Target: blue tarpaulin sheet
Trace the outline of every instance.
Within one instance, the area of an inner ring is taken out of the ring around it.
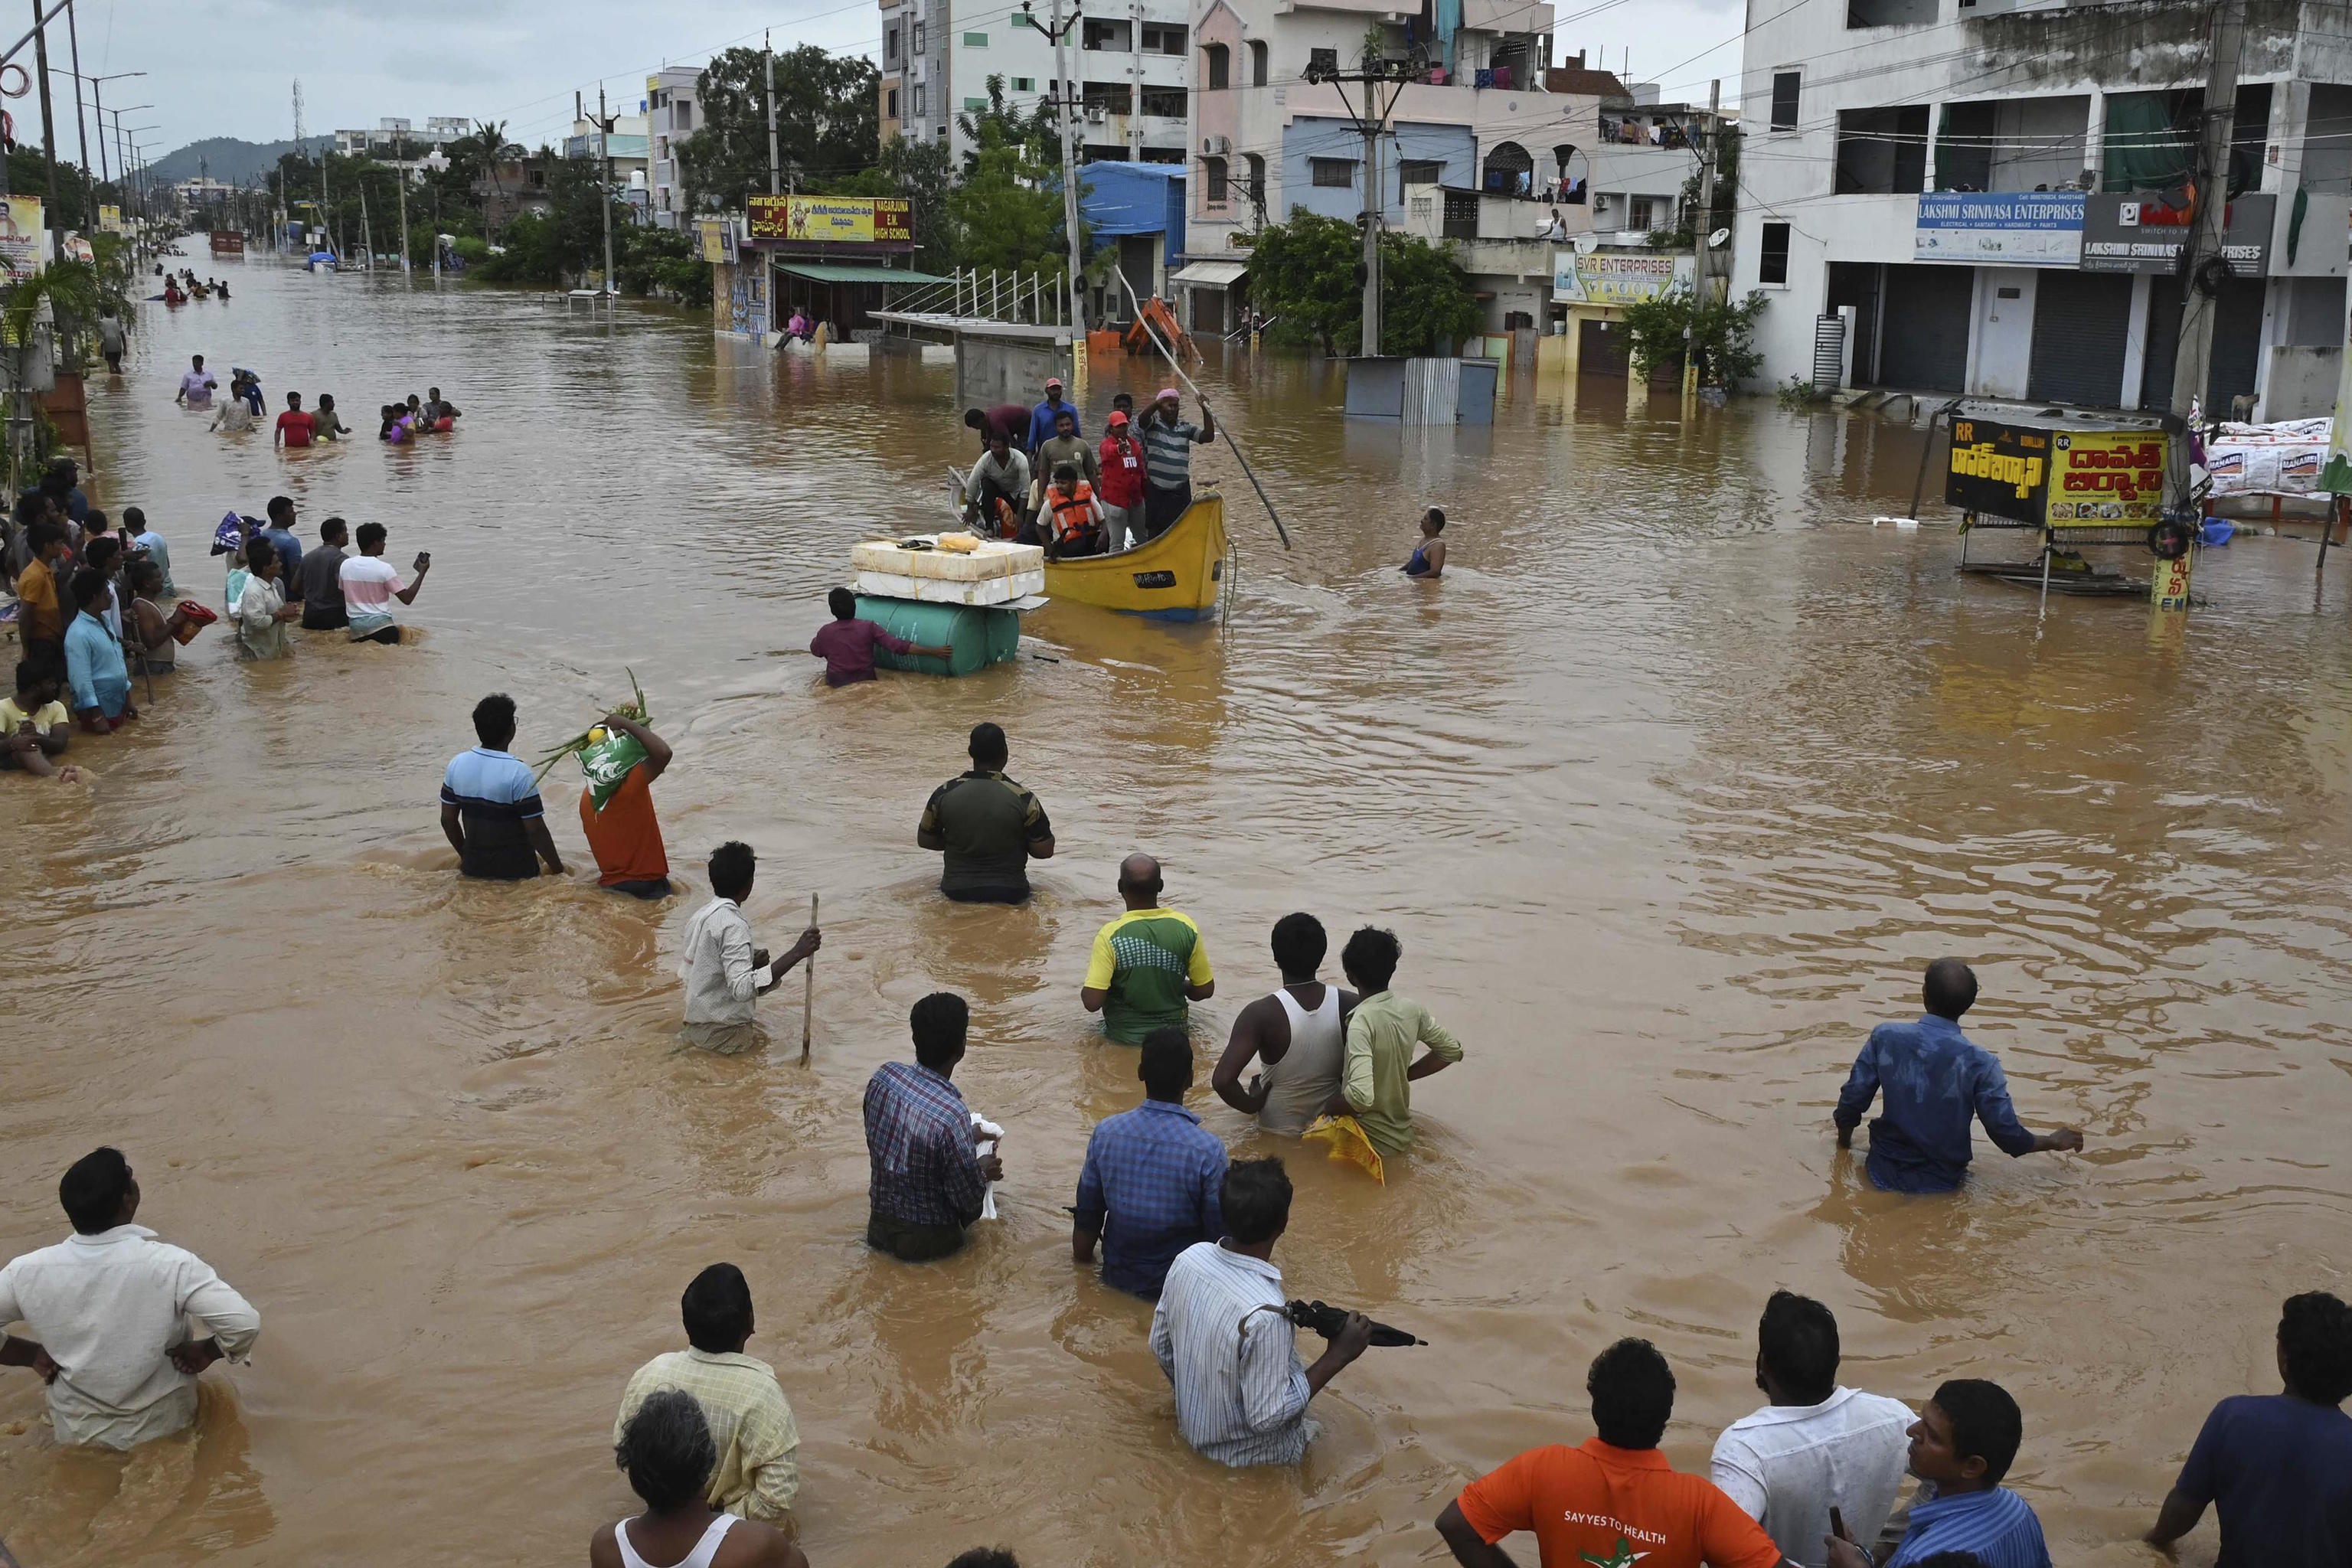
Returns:
[[[1093,237],[1100,238],[1158,233],[1165,235],[1165,258],[1171,267],[1179,263],[1184,241],[1185,172],[1183,165],[1099,161],[1087,163],[1079,174],[1081,217]]]

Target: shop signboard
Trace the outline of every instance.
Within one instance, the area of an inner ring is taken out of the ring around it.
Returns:
[[[1965,416],[1954,418],[1945,496],[1948,504],[1972,512],[2053,529],[2147,526],[2161,518],[2168,437],[2156,430],[2069,431]]]
[[[2108,193],[2090,195],[2084,212],[2081,268],[2092,271],[2161,274],[2176,272],[2193,229],[2187,206],[2175,206],[2160,196]],[[2242,194],[2228,204],[2221,252],[2234,276],[2252,278],[2268,276],[2272,237],[2277,216],[2277,196],[2272,193]]]
[[[1945,498],[1948,504],[1965,510],[2036,525],[2044,521],[2051,434],[2043,429],[1969,417],[1953,419]]]
[[[110,234],[122,234],[124,230],[121,210],[118,205],[101,205],[99,209],[99,228],[100,232]]]
[[[43,269],[46,259],[44,205],[41,197],[9,194],[0,210],[0,274],[16,280],[28,278]]]
[[[907,198],[872,198],[756,195],[747,197],[747,234],[755,239],[828,243],[912,242],[911,204]]]
[[[1690,288],[1695,275],[1693,257],[1689,254],[1647,250],[1581,253],[1564,246],[1554,252],[1553,299],[1554,302],[1601,305],[1622,305],[1651,300],[1677,287]]]
[[[2168,444],[2166,434],[2154,430],[2062,432],[2052,435],[2047,521],[2052,528],[2148,526],[2161,519]]]
[[[2074,268],[2082,255],[2085,224],[2085,195],[2077,192],[1987,193],[1934,192],[1919,195],[1915,225],[1915,261]]]

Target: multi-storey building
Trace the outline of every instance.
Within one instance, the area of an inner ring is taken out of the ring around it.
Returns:
[[[1758,334],[1769,380],[1830,381],[2098,407],[2160,408],[2168,405],[2182,309],[2180,265],[2209,62],[2210,7],[2167,0],[1749,0],[1741,91],[1743,139],[1733,290],[1763,289],[1769,301]],[[2326,407],[2315,368],[2346,341],[2347,193],[2352,193],[2352,42],[2338,7],[2315,0],[2262,0],[2251,8],[2231,114],[2231,201],[2207,407],[2252,396],[2272,418]]]
[[[386,150],[401,143],[437,147],[474,132],[474,121],[464,117],[435,116],[424,120],[421,130],[415,121],[404,117],[387,117],[380,120],[376,128],[334,131],[335,151],[345,155],[362,155],[373,150]]]
[[[614,115],[612,133],[607,138],[593,118],[576,120],[562,146],[566,159],[599,160],[609,155],[614,191],[644,219],[650,195],[647,179],[650,153],[649,115]]]
[[[1186,250],[1197,262],[1184,270],[1194,326],[1217,331],[1227,319],[1224,295],[1257,228],[1297,210],[1354,220],[1367,206],[1366,144],[1349,110],[1362,107],[1362,87],[1307,80],[1309,71],[1353,68],[1364,57],[1415,60],[1416,79],[1397,88],[1390,123],[1378,146],[1379,187],[1372,201],[1390,225],[1402,226],[1415,187],[1445,187],[1511,197],[1528,207],[1504,226],[1516,237],[1533,236],[1548,217],[1537,197],[1551,178],[1528,148],[1554,149],[1579,105],[1589,114],[1593,100],[1552,95],[1542,79],[1549,57],[1553,6],[1517,0],[1460,0],[1457,25],[1442,31],[1434,18],[1454,22],[1456,8],[1429,0],[1419,12],[1400,11],[1391,0],[1193,0],[1195,89],[1190,139],[1195,163],[1190,184]]]
[[[882,0],[881,135],[920,138],[948,147],[959,163],[973,147],[961,117],[987,107],[990,79],[1000,79],[1006,104],[1027,111],[1059,91],[1053,44],[1009,6],[956,5],[953,0]],[[1085,16],[1064,47],[1084,121],[1082,156],[1087,159],[1183,163],[1192,85],[1187,0],[1128,0]]]
[[[679,169],[678,147],[700,130],[702,115],[698,97],[700,67],[668,67],[647,78],[645,110],[649,141],[646,177],[651,219],[660,227],[679,228],[690,223],[689,200]]]

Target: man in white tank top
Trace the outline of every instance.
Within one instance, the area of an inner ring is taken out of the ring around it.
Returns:
[[[1227,1104],[1255,1118],[1262,1131],[1297,1137],[1339,1091],[1344,1062],[1347,1020],[1358,999],[1354,994],[1324,984],[1317,976],[1328,947],[1324,929],[1311,914],[1293,913],[1276,922],[1272,950],[1283,980],[1283,988],[1246,1005],[1235,1020],[1227,1047],[1212,1074],[1211,1086]],[[1254,1058],[1263,1066],[1245,1086],[1241,1077]]]
[[[650,1395],[625,1424],[614,1449],[615,1462],[647,1507],[641,1515],[599,1529],[591,1536],[590,1568],[809,1568],[805,1556],[782,1531],[712,1510],[705,1499],[718,1452],[700,1405],[684,1390],[667,1389]]]

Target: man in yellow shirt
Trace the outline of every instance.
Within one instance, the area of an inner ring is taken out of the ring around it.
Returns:
[[[20,660],[16,668],[14,700],[0,700],[0,767],[47,777],[58,771],[48,759],[68,750],[70,733],[70,718],[59,697],[58,668],[37,658]]]
[[[1080,999],[1087,1012],[1103,1014],[1107,1037],[1118,1043],[1139,1045],[1154,1028],[1187,1026],[1190,1002],[1209,999],[1214,989],[1213,973],[1198,928],[1188,916],[1159,906],[1163,885],[1160,865],[1151,856],[1138,853],[1122,861],[1118,886],[1127,911],[1097,933]]]
[[[1333,1115],[1354,1115],[1375,1150],[1384,1158],[1410,1150],[1416,1142],[1411,1113],[1410,1082],[1430,1077],[1464,1058],[1463,1047],[1420,1005],[1389,989],[1401,956],[1401,943],[1391,931],[1366,926],[1352,934],[1341,955],[1342,969],[1361,997],[1349,1017],[1340,1091],[1328,1109]],[[1416,1044],[1428,1047],[1417,1060],[1412,1055]]]
[[[44,648],[62,669],[62,644],[68,618],[61,605],[55,571],[56,563],[65,554],[66,531],[54,521],[31,523],[26,534],[30,557],[17,576],[15,591],[20,603],[19,637],[27,654],[37,657]]]
[[[742,1352],[753,1330],[752,1302],[745,1278],[736,1265],[710,1265],[691,1282],[681,1299],[682,1314],[690,1349],[657,1355],[631,1376],[614,1427],[616,1446],[630,1419],[651,1395],[664,1389],[683,1390],[701,1406],[719,1456],[708,1486],[707,1500],[713,1509],[795,1532],[790,1510],[798,1490],[796,1423],[772,1367]]]

